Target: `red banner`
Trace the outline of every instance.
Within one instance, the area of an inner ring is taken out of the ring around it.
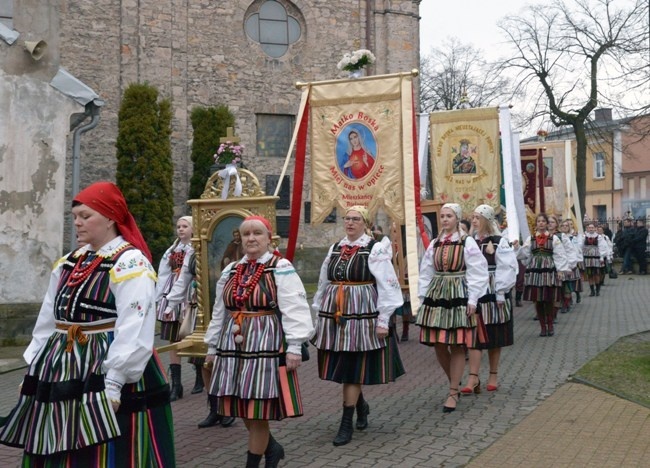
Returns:
[[[540,147],[531,149],[521,149],[521,161],[522,175],[523,195],[525,203],[533,213],[545,213],[544,186],[544,176],[543,151]]]

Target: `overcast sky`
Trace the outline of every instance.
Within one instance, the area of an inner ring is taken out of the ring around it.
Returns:
[[[454,0],[450,1],[440,0],[423,0],[420,5],[420,14],[421,18],[420,33],[421,51],[423,55],[428,54],[431,48],[438,46],[447,38],[453,36],[458,38],[465,44],[469,43],[482,50],[492,58],[496,58],[498,49],[503,47],[502,43],[506,40],[497,24],[499,20],[508,15],[517,15],[522,7],[529,3],[523,0]]]

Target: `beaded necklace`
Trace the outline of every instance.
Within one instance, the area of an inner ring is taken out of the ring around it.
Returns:
[[[343,261],[347,261],[348,260],[359,250],[360,246],[358,245],[353,246],[349,245],[344,245],[341,249],[340,259]]]
[[[105,259],[93,252],[89,255],[88,253],[84,254],[75,265],[67,280],[66,285],[70,287],[76,287],[85,281],[101,263]],[[97,255],[90,261],[87,260],[93,255]]]
[[[248,265],[244,264],[238,264],[236,268],[234,279],[233,298],[238,307],[243,307],[245,302],[249,297],[259,282],[264,271],[265,267],[265,263],[257,263],[255,271],[252,275],[249,276],[247,280],[243,280],[243,271]],[[250,266],[256,261],[249,261]]]

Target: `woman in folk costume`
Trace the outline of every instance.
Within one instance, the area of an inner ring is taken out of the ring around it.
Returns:
[[[249,433],[248,440],[247,467],[258,467],[264,455],[266,467],[276,467],[285,454],[283,447],[270,435],[269,421],[302,415],[302,405],[296,369],[301,365],[301,345],[313,335],[313,324],[304,286],[291,263],[270,251],[272,230],[269,221],[260,216],[249,216],[241,223],[240,230],[245,256],[240,260],[225,267],[217,284],[215,302],[210,323],[204,339],[208,346],[206,365],[214,364],[209,393],[217,397],[218,411],[223,417],[242,417]]]
[[[562,282],[564,278],[564,272],[569,270],[566,251],[559,237],[550,233],[547,228],[549,220],[545,214],[538,214],[536,218],[536,231],[534,235],[527,238],[517,252],[517,256],[526,266],[524,300],[533,301],[541,329],[540,336],[545,337],[554,335],[553,312],[556,303],[560,302],[562,298]]]
[[[185,310],[189,301],[189,293],[193,278],[188,268],[189,261],[194,252],[191,242],[192,232],[192,216],[183,216],[178,219],[176,224],[177,238],[164,254],[160,262],[156,295],[157,307],[157,319],[161,324],[160,333],[161,339],[174,343],[180,341],[178,334]],[[181,382],[181,360],[176,349],[169,350],[171,382],[171,402],[183,397],[183,388]],[[203,390],[201,371],[202,361],[195,365],[196,375],[196,383],[192,393],[199,393]]]
[[[33,331],[33,338],[24,355],[29,367],[21,388],[19,402],[0,433],[0,443],[24,448],[23,466],[56,467],[175,467],[172,418],[166,377],[153,347],[155,322],[155,273],[150,263],[150,253],[119,189],[110,182],[98,182],[83,190],[74,198],[72,212],[80,247],[55,263],[48,290]]]
[[[402,292],[392,262],[392,251],[388,237],[378,242],[370,236],[369,229],[371,225],[367,209],[362,206],[354,206],[347,209],[344,219],[346,237],[331,246],[321,268],[317,292],[313,301],[313,307],[318,310],[317,332],[314,343],[318,350],[319,378],[342,384],[343,414],[338,432],[333,441],[334,446],[344,445],[350,442],[353,432],[352,419],[356,408],[357,417],[356,428],[363,431],[368,425],[369,405],[363,397],[362,386],[390,383],[405,372],[398,352],[395,326],[390,324],[391,315],[403,304]]]
[[[459,224],[462,214],[460,205],[453,203],[446,203],[440,210],[441,230],[437,238],[431,242],[421,262],[418,290],[421,302],[415,323],[421,327],[420,342],[428,346],[434,346],[438,362],[449,379],[449,393],[443,408],[443,412],[451,412],[456,409],[459,393],[458,384],[461,380],[465,364],[465,348],[477,348],[479,341],[485,341],[485,330],[477,313],[478,299],[485,295],[489,284],[488,263],[474,239],[461,231]]]
[[[590,296],[600,296],[601,276],[604,275],[605,259],[607,255],[607,244],[603,237],[597,233],[596,226],[594,222],[589,222],[586,226],[586,232],[583,239],[582,252],[583,252],[585,272],[585,278],[590,287]]]
[[[568,245],[565,245],[565,249],[569,258],[575,258],[575,263],[568,262],[575,267],[565,273],[562,287],[563,291],[562,313],[567,313],[571,311],[572,303],[572,295],[575,291],[577,298],[577,302],[580,302],[580,294],[582,291],[582,284],[580,266],[583,260],[582,254],[582,250],[579,246],[579,238],[571,234],[572,226],[570,220],[561,221],[560,228],[562,235],[562,240],[568,239]]]
[[[560,229],[560,220],[554,215],[547,215],[548,219],[548,224],[547,226],[549,233],[558,237],[562,242],[566,255],[566,260],[568,264],[568,270],[563,272],[562,293],[562,297],[560,301],[555,304],[553,311],[554,324],[557,323],[557,317],[558,311],[562,310],[564,313],[564,289],[567,278],[572,276],[574,270],[577,266],[577,256],[570,239],[569,236],[564,234]]]
[[[610,273],[612,268],[613,254],[613,242],[605,232],[604,226],[600,225],[596,228],[598,233],[602,237],[605,242],[607,247],[606,251],[605,262],[605,267],[601,276],[600,286],[604,286],[605,278],[609,272]]]
[[[489,274],[488,292],[478,300],[478,306],[480,317],[485,325],[488,339],[486,343],[477,343],[477,347],[469,349],[469,375],[467,386],[460,391],[464,393],[480,393],[480,385],[479,372],[482,349],[488,349],[489,376],[486,388],[489,392],[498,390],[497,377],[501,348],[512,345],[514,336],[513,327],[512,304],[510,293],[516,282],[518,270],[518,264],[514,250],[510,245],[507,238],[501,236],[496,220],[493,208],[488,205],[479,205],[475,210],[472,216],[472,224],[473,236],[487,261]]]

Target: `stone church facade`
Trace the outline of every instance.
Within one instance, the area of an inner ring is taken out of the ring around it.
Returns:
[[[226,104],[236,117],[235,132],[246,147],[245,162],[269,193],[273,191],[283,164],[301,97],[294,83],[327,80],[342,76],[335,66],[344,54],[360,48],[371,49],[378,59],[368,70],[369,75],[403,72],[419,67],[419,0],[20,0],[0,0],[0,73],[4,86],[0,93],[0,111],[12,118],[0,118],[0,133],[13,142],[0,157],[0,177],[5,177],[0,195],[2,223],[13,229],[0,232],[17,246],[3,262],[9,271],[19,268],[36,272],[29,279],[16,277],[16,284],[3,283],[3,288],[19,287],[33,293],[0,298],[0,304],[37,303],[45,292],[51,263],[69,248],[71,232],[69,213],[72,188],[72,121],[84,112],[83,105],[51,89],[53,78],[63,71],[102,100],[99,125],[81,136],[80,188],[100,179],[115,180],[117,117],[122,96],[128,85],[136,82],[153,84],[173,105],[172,149],[174,165],[175,214],[186,214],[189,182],[192,173],[191,152],[192,133],[190,115],[193,108]],[[344,235],[340,220],[313,228],[303,223],[300,230],[299,245],[323,248]],[[48,192],[40,193],[33,176],[31,153],[56,160],[42,183]],[[24,41],[47,41],[47,49],[38,60],[24,51]],[[29,204],[35,194],[50,205],[38,213]],[[286,196],[277,213],[286,225],[290,216]],[[53,134],[54,145],[42,137],[44,129]],[[29,123],[18,133],[15,126],[29,119]],[[309,197],[309,176],[305,179],[305,197]],[[25,146],[18,138],[35,143]],[[19,244],[28,249],[19,255]],[[37,264],[25,264],[38,257]],[[48,242],[40,240],[47,232]],[[14,43],[11,35],[20,34]]]
[[[236,117],[236,133],[246,148],[245,163],[258,177],[263,187],[274,188],[285,157],[300,100],[300,91],[294,86],[297,81],[316,81],[336,78],[339,74],[336,65],[344,53],[361,48],[371,49],[377,57],[376,64],[368,70],[372,74],[394,73],[419,67],[419,0],[229,0],[225,1],[207,0],[62,0],[60,31],[61,63],[72,73],[98,92],[106,102],[101,115],[102,123],[82,143],[82,187],[96,179],[114,179],[117,117],[121,97],[128,83],[147,82],[157,87],[162,96],[171,98],[173,109],[172,150],[175,168],[174,183],[176,213],[184,213],[192,167],[190,158],[192,134],[190,112],[196,106],[227,105]],[[322,242],[324,229],[331,240],[344,232],[335,224],[327,224],[315,230],[301,227],[301,244],[310,245],[317,239]],[[279,209],[279,215],[290,216],[287,209]]]

